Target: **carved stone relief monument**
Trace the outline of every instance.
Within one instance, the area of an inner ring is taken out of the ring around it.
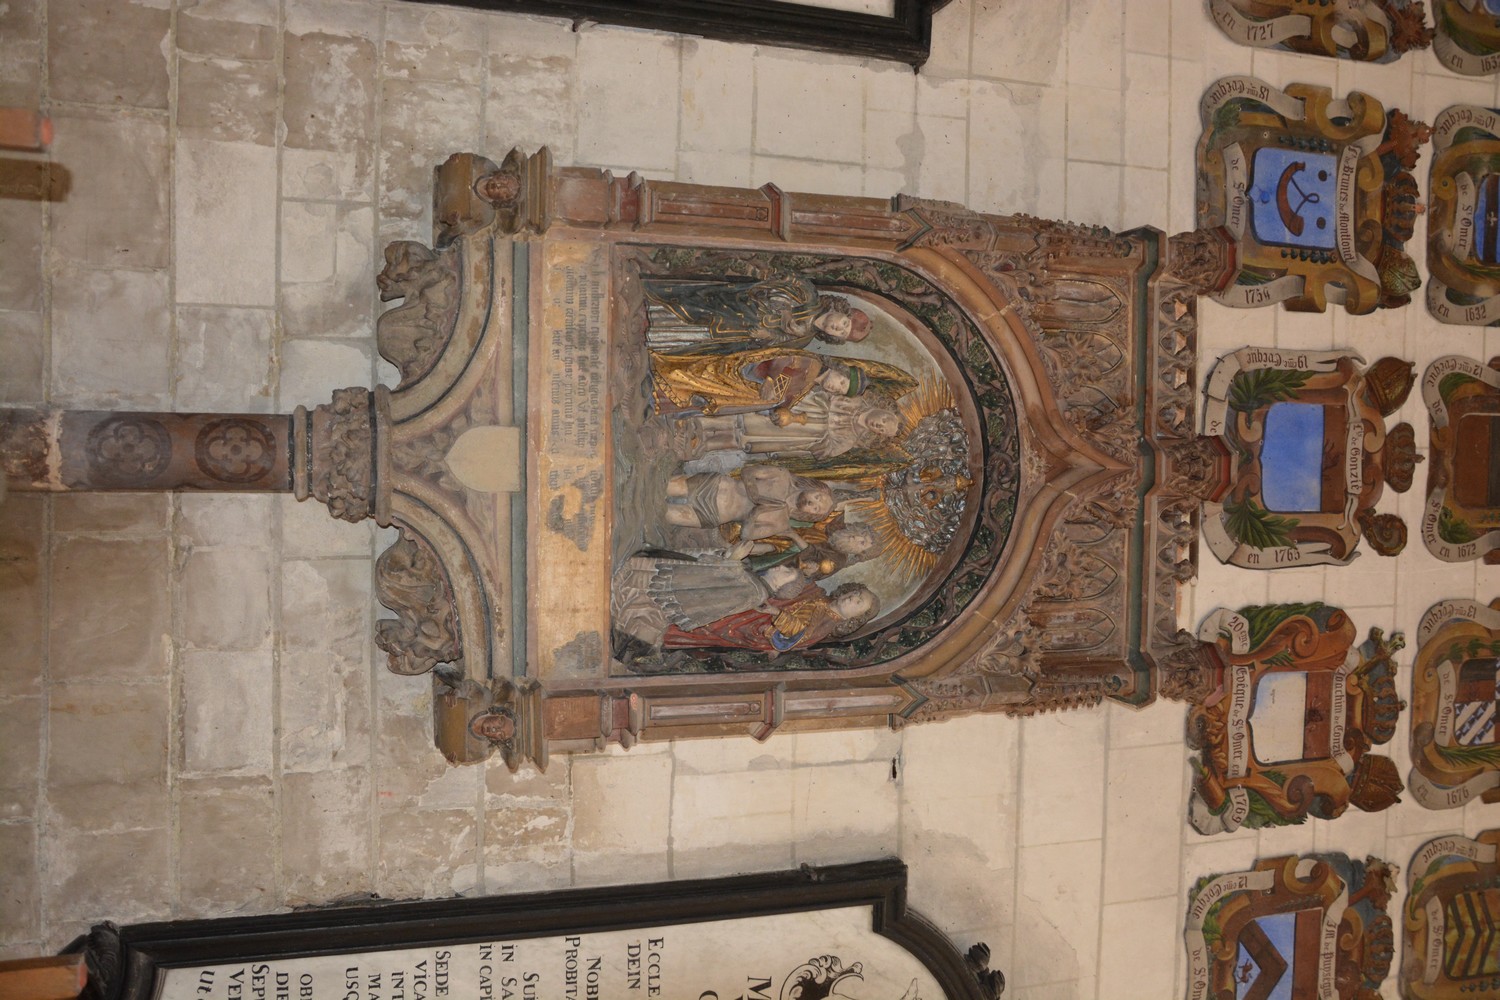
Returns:
[[[1393,739],[1404,703],[1396,693],[1394,654],[1405,646],[1400,632],[1387,638],[1374,627],[1365,642],[1355,645],[1356,630],[1345,611],[1320,603],[1275,605],[1216,611],[1205,620],[1199,636],[1214,645],[1223,665],[1219,689],[1188,713],[1188,744],[1198,752],[1188,819],[1201,834],[1302,823],[1310,816],[1333,820],[1352,805],[1364,811],[1379,811],[1398,803],[1402,784],[1394,761],[1371,751]]]
[[[1356,315],[1407,304],[1422,280],[1404,246],[1412,236],[1420,201],[1413,171],[1431,130],[1359,90],[1337,100],[1328,88],[1293,83],[1284,91],[1253,77],[1235,76],[1218,80],[1199,101],[1203,132],[1197,148],[1197,219],[1200,227],[1224,226],[1236,240],[1238,269],[1233,282],[1213,296],[1233,308],[1285,304],[1291,310],[1323,312],[1330,302]]]
[[[396,616],[376,624],[393,672],[431,677],[436,743],[456,763],[500,753],[512,768],[563,751],[687,736],[768,736],[772,731],[898,725],[969,711],[1024,712],[1154,697],[1157,667],[1169,694],[1200,681],[1201,644],[1176,626],[1177,588],[1192,573],[1199,504],[1223,487],[1216,445],[1194,436],[1194,297],[1229,280],[1230,241],[1216,230],[1173,237],[975,213],[948,203],[817,196],[661,182],[552,164],[546,151],[494,161],[466,153],[435,171],[433,246],[403,240],[386,248],[378,348],[401,372],[397,386],[338,390],[331,403],[281,416],[6,410],[3,416],[5,471],[12,489],[281,489],[324,502],[336,517],[398,527],[401,536],[376,563],[378,597]]]

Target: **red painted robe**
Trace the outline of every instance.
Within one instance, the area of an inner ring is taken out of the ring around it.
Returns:
[[[803,590],[788,599],[770,598],[759,608],[733,614],[692,630],[685,630],[670,625],[663,636],[663,649],[689,648],[745,649],[773,654],[806,647],[826,639],[837,620],[824,616],[805,630],[794,635],[784,635],[776,630],[775,623],[780,613],[808,601],[827,601],[827,593],[813,583],[809,583]]]

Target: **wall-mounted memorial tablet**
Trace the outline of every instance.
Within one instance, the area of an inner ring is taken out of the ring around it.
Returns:
[[[1218,28],[1233,41],[1253,47],[1374,62],[1391,62],[1409,50],[1426,48],[1433,41],[1433,29],[1427,25],[1423,0],[1347,0],[1341,3],[1313,2],[1306,0],[1208,0],[1209,11]]]
[[[1405,249],[1419,211],[1417,185],[1412,173],[1431,130],[1361,91],[1336,100],[1328,88],[1293,83],[1283,91],[1251,76],[1223,77],[1209,88],[1199,104],[1203,132],[1197,148],[1197,217],[1200,227],[1225,227],[1236,241],[1238,270],[1233,281],[1213,298],[1234,308],[1284,304],[1291,310],[1322,312],[1331,301],[1354,315],[1406,304],[1422,280]]]
[[[91,976],[86,996],[101,1000],[401,1000],[561,998],[765,998],[863,997],[893,1000],[996,1000],[1004,991],[1004,975],[988,967],[989,949],[980,942],[961,955],[949,939],[906,906],[906,868],[892,859],[779,873],[496,897],[325,908],[283,915],[126,926],[101,925],[73,947],[84,950]]]
[[[1487,364],[1452,354],[1436,360],[1425,370],[1422,381],[1423,400],[1429,413],[1431,466],[1427,478],[1427,498],[1422,521],[1422,540],[1430,552],[1444,561],[1457,562],[1481,559],[1490,564],[1500,560],[1500,447],[1500,357]]]
[[[1219,360],[1205,386],[1204,434],[1221,438],[1230,456],[1229,487],[1224,495],[1204,503],[1202,526],[1209,548],[1220,561],[1245,568],[1272,569],[1324,564],[1343,565],[1355,558],[1361,537],[1381,555],[1396,555],[1407,541],[1407,526],[1395,514],[1378,514],[1373,510],[1387,484],[1400,493],[1410,488],[1417,460],[1412,426],[1402,423],[1388,430],[1384,421],[1404,403],[1415,380],[1413,364],[1387,356],[1366,369],[1359,355],[1336,351],[1294,351],[1275,348],[1245,348]]]
[[[1321,998],[1325,1000],[1376,1000],[1394,959],[1394,930],[1386,909],[1396,888],[1396,867],[1376,858],[1355,861],[1340,853],[1261,858],[1252,869],[1200,878],[1190,893],[1185,931],[1189,1000],[1218,1000],[1222,998]]]
[[[1484,831],[1473,839],[1454,834],[1438,837],[1419,847],[1407,871],[1407,894],[1404,904],[1403,947],[1399,987],[1404,1000],[1467,1000],[1500,992],[1500,856],[1500,828]]]
[[[1221,664],[1218,687],[1189,711],[1186,740],[1196,752],[1189,817],[1193,827],[1203,834],[1303,823],[1307,818],[1334,819],[1352,805],[1364,811],[1381,811],[1398,802],[1402,784],[1395,762],[1371,751],[1394,737],[1403,703],[1396,691],[1394,654],[1405,646],[1400,632],[1387,639],[1379,628],[1371,628],[1367,640],[1356,645],[1356,628],[1345,611],[1319,603],[1220,609],[1204,619],[1199,638],[1213,643]]]
[[[1486,75],[1500,71],[1500,4],[1493,0],[1432,0],[1436,32],[1433,49],[1440,61],[1454,72],[1466,75]]]
[[[750,44],[767,44],[900,61],[919,69],[930,55],[932,15],[952,0],[703,0],[460,0],[457,5],[488,11],[528,13],[566,18],[577,24],[593,22],[672,32]],[[436,0],[414,0],[425,4]]]
[[[406,240],[388,246],[378,286],[391,307],[377,322],[378,350],[400,370],[398,386],[338,390],[331,404],[282,416],[0,410],[0,450],[11,489],[281,489],[324,501],[336,516],[398,527],[401,537],[377,559],[376,595],[396,615],[375,625],[391,669],[432,687],[435,742],[451,761],[547,762],[549,753],[693,736],[764,738],[779,731],[895,726],[972,711],[1021,713],[1097,704],[1106,697],[1139,705],[1200,675],[1201,643],[1176,625],[1178,587],[1191,573],[1200,503],[1222,489],[1221,445],[1195,436],[1195,296],[1228,280],[1230,245],[1223,233],[1113,232],[914,199],[849,198],[662,182],[552,164],[547,151],[503,159],[457,154],[436,170],[433,247]]]
[[[1500,167],[1496,167],[1500,144],[1500,111],[1471,105],[1457,105],[1440,112],[1433,125],[1433,157],[1430,175],[1430,207],[1428,217],[1428,277],[1426,299],[1429,311],[1443,323],[1471,326],[1500,324]]]
[[[1469,598],[1437,602],[1425,614],[1418,629],[1418,647],[1413,667],[1409,788],[1418,802],[1431,809],[1458,808],[1476,797],[1485,802],[1500,802],[1500,654],[1500,598],[1486,606]]]

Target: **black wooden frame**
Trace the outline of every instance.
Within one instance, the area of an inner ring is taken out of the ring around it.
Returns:
[[[951,0],[896,0],[890,17],[810,6],[817,0],[801,3],[782,0],[440,0],[445,3],[489,11],[529,13],[568,18],[576,23],[590,21],[667,31],[729,41],[794,47],[898,61],[920,68],[929,56],[932,14]],[[439,0],[414,0],[421,3],[435,3]]]
[[[996,994],[980,983],[984,965],[971,963],[931,923],[906,908],[906,865],[896,858],[859,863],[735,877],[531,893],[507,896],[327,907],[279,915],[141,924],[119,928],[102,924],[68,950],[86,952],[91,984],[85,995],[107,1000],[152,1000],[160,971],[172,968],[508,940],[653,927],[857,906],[873,907],[873,931],[895,942],[921,961],[952,1000],[990,1000]]]

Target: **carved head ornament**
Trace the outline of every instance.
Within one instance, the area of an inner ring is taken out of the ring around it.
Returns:
[[[496,745],[508,744],[514,737],[516,729],[515,718],[507,711],[495,707],[477,714],[469,722],[468,729],[473,736]]]

